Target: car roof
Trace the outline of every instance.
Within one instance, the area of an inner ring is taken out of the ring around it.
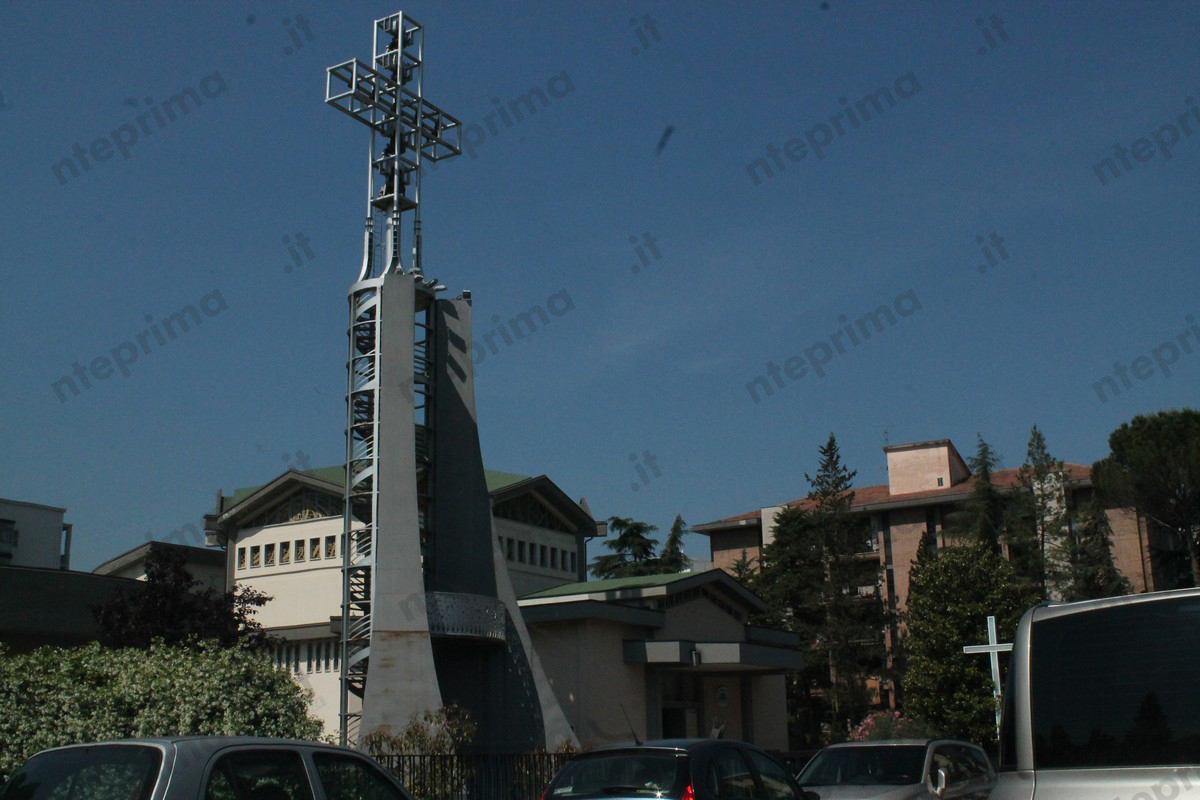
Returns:
[[[934,743],[950,743],[974,746],[969,742],[962,740],[942,738],[905,738],[901,739],[885,739],[841,742],[829,745],[826,749],[838,749],[877,746],[927,746]]]
[[[647,749],[669,750],[693,752],[724,744],[734,744],[755,749],[759,749],[754,746],[740,741],[725,739],[676,738],[666,739],[650,740],[638,743],[634,742],[601,746],[588,752],[594,753],[599,752]]]
[[[242,736],[172,736],[120,739],[67,745],[51,749],[60,750],[108,745],[137,746],[147,746],[174,750],[182,754],[193,756],[211,753],[230,747],[249,746],[284,746],[356,752],[347,748],[318,742],[272,737]]]
[[[1026,617],[1033,618],[1037,621],[1128,605],[1150,603],[1178,598],[1200,596],[1200,588],[1191,588],[1161,591],[1073,602],[1046,602],[1038,605],[1026,613]]]

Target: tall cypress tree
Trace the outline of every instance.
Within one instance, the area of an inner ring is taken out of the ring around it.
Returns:
[[[996,463],[995,453],[982,437],[978,436],[977,453],[967,461],[972,473],[972,492],[961,509],[949,515],[947,519],[947,533],[953,537],[975,542],[988,551],[997,554],[1001,554],[1001,541],[1006,523],[1007,500],[992,483],[992,476]]]
[[[858,556],[868,538],[869,520],[851,518],[853,472],[843,464],[835,436],[831,434],[820,450],[819,468],[814,476],[805,476],[811,486],[805,507],[787,508],[777,518],[773,541],[763,549],[761,574],[756,585],[771,609],[773,619],[799,633],[808,647],[808,668],[800,681],[822,688],[832,711],[835,736],[840,736],[849,723],[856,722],[866,712],[865,680],[882,672],[884,610],[877,593],[879,563]],[[804,696],[815,715],[819,704],[805,689]]]
[[[687,524],[683,519],[681,515],[677,515],[654,566],[658,573],[678,573],[687,570],[691,565],[691,559],[683,552],[682,545],[684,534],[688,532]]]
[[[1008,522],[1005,539],[1009,545],[1011,560],[1018,575],[1038,590],[1043,597],[1061,594],[1062,573],[1069,572],[1069,552],[1063,548],[1069,546],[1068,523],[1071,511],[1067,489],[1068,476],[1064,464],[1050,454],[1043,435],[1036,425],[1031,430],[1025,463],[1017,473],[1024,490],[1014,500],[1015,509]]]
[[[1071,534],[1065,539],[1067,568],[1061,591],[1063,601],[1071,601],[1102,598],[1131,593],[1131,586],[1127,578],[1117,570],[1112,557],[1112,531],[1104,508],[1095,500],[1082,509]]]

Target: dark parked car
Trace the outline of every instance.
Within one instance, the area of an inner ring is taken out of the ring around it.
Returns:
[[[0,791],[0,800],[413,800],[397,780],[368,758],[352,750],[309,742],[253,737],[178,737],[172,738],[128,740],[71,746],[42,751],[22,765]]]
[[[803,769],[796,780],[805,789],[808,800],[949,800],[958,798],[985,800],[996,782],[996,774],[983,750],[970,742],[942,739],[915,739],[911,740],[882,740],[840,743],[823,749]]]
[[[567,762],[550,782],[544,800],[578,800],[592,798],[643,800],[648,797],[679,800],[794,800],[801,797],[798,787],[780,764],[756,746],[737,741],[714,739],[676,739],[605,747],[579,755]]]

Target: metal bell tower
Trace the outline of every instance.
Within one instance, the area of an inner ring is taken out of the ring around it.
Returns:
[[[370,128],[363,260],[357,281],[350,294],[346,472],[342,660],[344,673],[341,696],[342,741],[356,736],[359,713],[352,711],[350,696],[364,697],[372,641],[375,562],[379,534],[381,281],[386,274],[409,275],[412,282],[415,318],[412,346],[412,393],[420,536],[425,544],[430,496],[430,377],[428,367],[431,345],[430,309],[435,293],[446,288],[423,277],[421,257],[421,167],[426,160],[434,162],[460,154],[460,122],[423,98],[423,27],[410,17],[398,13],[376,20],[373,27],[373,59],[370,65],[354,59],[327,69],[326,102]]]
[[[422,165],[460,154],[461,123],[423,98],[423,28],[400,12],[375,21],[372,64],[352,60],[328,69],[326,101],[370,129],[367,211],[363,261],[357,281],[350,287],[343,565],[341,726],[343,742],[374,731],[399,733],[413,716],[451,703],[465,708],[479,727],[472,749],[493,752],[555,747],[575,738],[533,649],[496,538],[478,436],[471,357],[472,306],[468,291],[450,300],[436,296],[445,287],[423,275],[420,213]]]

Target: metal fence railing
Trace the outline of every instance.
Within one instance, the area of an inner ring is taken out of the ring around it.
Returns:
[[[407,789],[419,800],[540,800],[552,777],[568,758],[570,754],[550,753],[529,754],[461,755],[418,755],[400,754],[380,755],[375,757],[380,764],[398,777]]]

